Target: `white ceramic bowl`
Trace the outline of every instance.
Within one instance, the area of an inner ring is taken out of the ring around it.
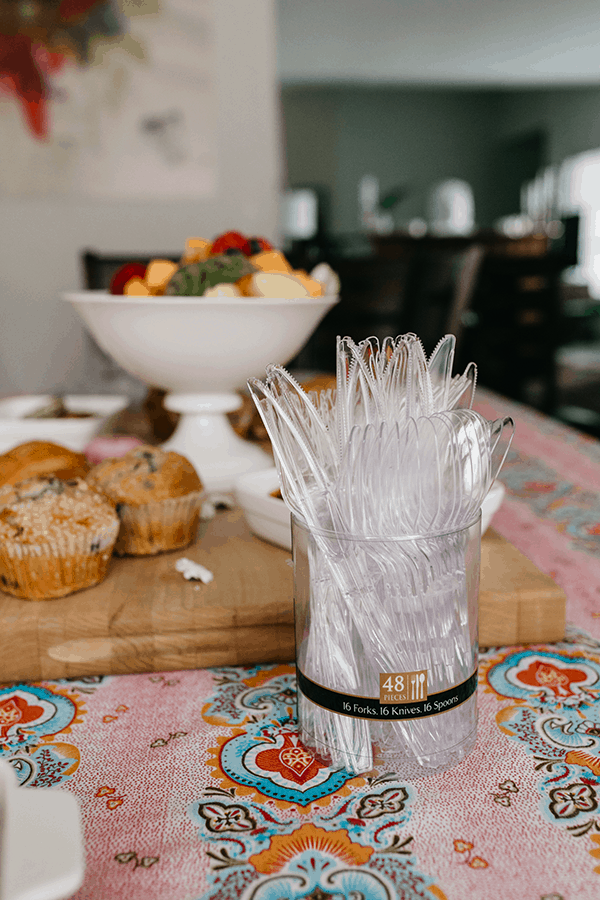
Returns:
[[[250,530],[256,535],[287,550],[291,550],[291,524],[289,511],[283,501],[270,495],[279,489],[279,482],[276,468],[249,474],[238,479],[235,493],[237,502],[242,509]],[[503,500],[505,492],[504,485],[496,480],[492,486],[482,506],[482,521],[481,525],[482,535],[486,531]]]
[[[274,467],[264,471],[251,473],[238,479],[235,486],[235,497],[238,504],[242,509],[247,523],[251,531],[257,536],[286,549],[291,550],[291,518],[287,507],[281,499],[271,496],[271,492],[279,490],[279,481],[277,471]]]
[[[5,900],[65,900],[76,892],[84,881],[84,852],[79,807],[76,797],[61,789],[19,787],[12,766],[7,762],[0,759],[0,873],[0,899]]]
[[[224,297],[216,298],[163,296],[138,298],[114,296],[100,290],[65,294],[65,299],[73,305],[101,347],[126,370],[146,383],[178,393],[218,393],[234,391],[244,387],[249,376],[263,376],[266,365],[276,362],[284,365],[298,353],[324,316],[338,301],[338,297],[282,299],[253,297]]]
[[[53,442],[77,452],[82,452],[87,443],[101,430],[108,418],[126,408],[129,401],[126,396],[104,395],[68,395],[62,398],[67,410],[74,412],[85,412],[92,413],[92,417],[78,418],[24,418],[29,414],[49,404],[52,400],[51,395],[24,395],[0,399],[0,453],[6,452],[19,444],[35,440],[44,440]]]
[[[252,376],[264,377],[266,366],[271,363],[287,364],[301,349],[327,312],[339,301],[337,296],[313,298],[206,297],[142,297],[113,296],[105,292],[87,291],[66,294],[64,299],[73,305],[101,347],[127,371],[148,384],[163,388],[169,392],[165,402],[167,409],[181,414],[177,428],[164,447],[185,455],[195,466],[208,492],[232,492],[237,478],[246,473],[271,467],[271,458],[255,445],[240,439],[233,430],[225,414],[241,405],[238,392]]]

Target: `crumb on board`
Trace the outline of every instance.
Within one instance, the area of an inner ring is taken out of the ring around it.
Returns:
[[[201,506],[200,517],[201,521],[208,521],[215,517],[217,509],[230,509],[234,508],[235,504],[232,496],[225,493],[211,493]]]
[[[175,565],[175,569],[182,574],[186,580],[200,581],[205,584],[210,583],[214,577],[213,573],[201,565],[187,558],[183,557],[176,561]]]

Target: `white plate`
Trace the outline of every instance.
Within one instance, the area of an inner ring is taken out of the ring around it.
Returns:
[[[52,395],[24,395],[5,398],[0,401],[0,453],[4,453],[20,444],[35,440],[50,441],[77,452],[82,452],[86,445],[103,427],[108,418],[126,408],[129,401],[126,396],[106,395],[67,395],[62,399],[68,411],[75,412],[85,412],[92,413],[92,417],[80,418],[53,418],[27,419],[26,416],[47,405],[52,401]]]
[[[0,900],[66,900],[78,890],[84,879],[84,853],[79,806],[76,798],[64,790],[58,789],[19,787],[12,765],[0,759]]]
[[[260,472],[248,474],[238,479],[235,488],[236,499],[243,511],[250,530],[256,535],[287,550],[291,550],[291,525],[289,512],[283,501],[269,495],[280,488],[276,468]],[[487,530],[494,515],[502,503],[505,492],[504,484],[496,481],[492,486],[482,506],[482,535]]]

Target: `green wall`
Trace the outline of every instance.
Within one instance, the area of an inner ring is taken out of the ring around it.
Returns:
[[[382,192],[399,185],[406,187],[409,193],[394,213],[397,226],[416,216],[425,216],[428,190],[436,180],[451,177],[464,178],[474,189],[477,224],[486,228],[499,216],[518,211],[519,185],[543,165],[560,163],[567,156],[600,146],[600,88],[497,90],[346,86],[282,87],[282,99],[289,186],[315,184],[325,189],[332,199],[328,222],[334,235],[358,231],[358,182],[365,173],[379,177]]]
[[[559,165],[566,157],[600,147],[600,87],[593,87],[529,90],[506,92],[500,97],[498,124],[499,136],[508,137],[536,129],[544,131],[547,135],[547,147],[546,164]]]

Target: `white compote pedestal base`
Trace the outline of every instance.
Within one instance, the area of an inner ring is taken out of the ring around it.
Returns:
[[[190,460],[198,472],[208,493],[224,493],[231,492],[236,481],[241,475],[272,468],[273,460],[269,454],[250,442],[239,437],[233,429],[226,415],[242,405],[241,397],[234,393],[197,394],[187,393],[171,393],[166,396],[164,403],[167,409],[182,414],[174,434],[162,445],[164,450],[174,450]]]

